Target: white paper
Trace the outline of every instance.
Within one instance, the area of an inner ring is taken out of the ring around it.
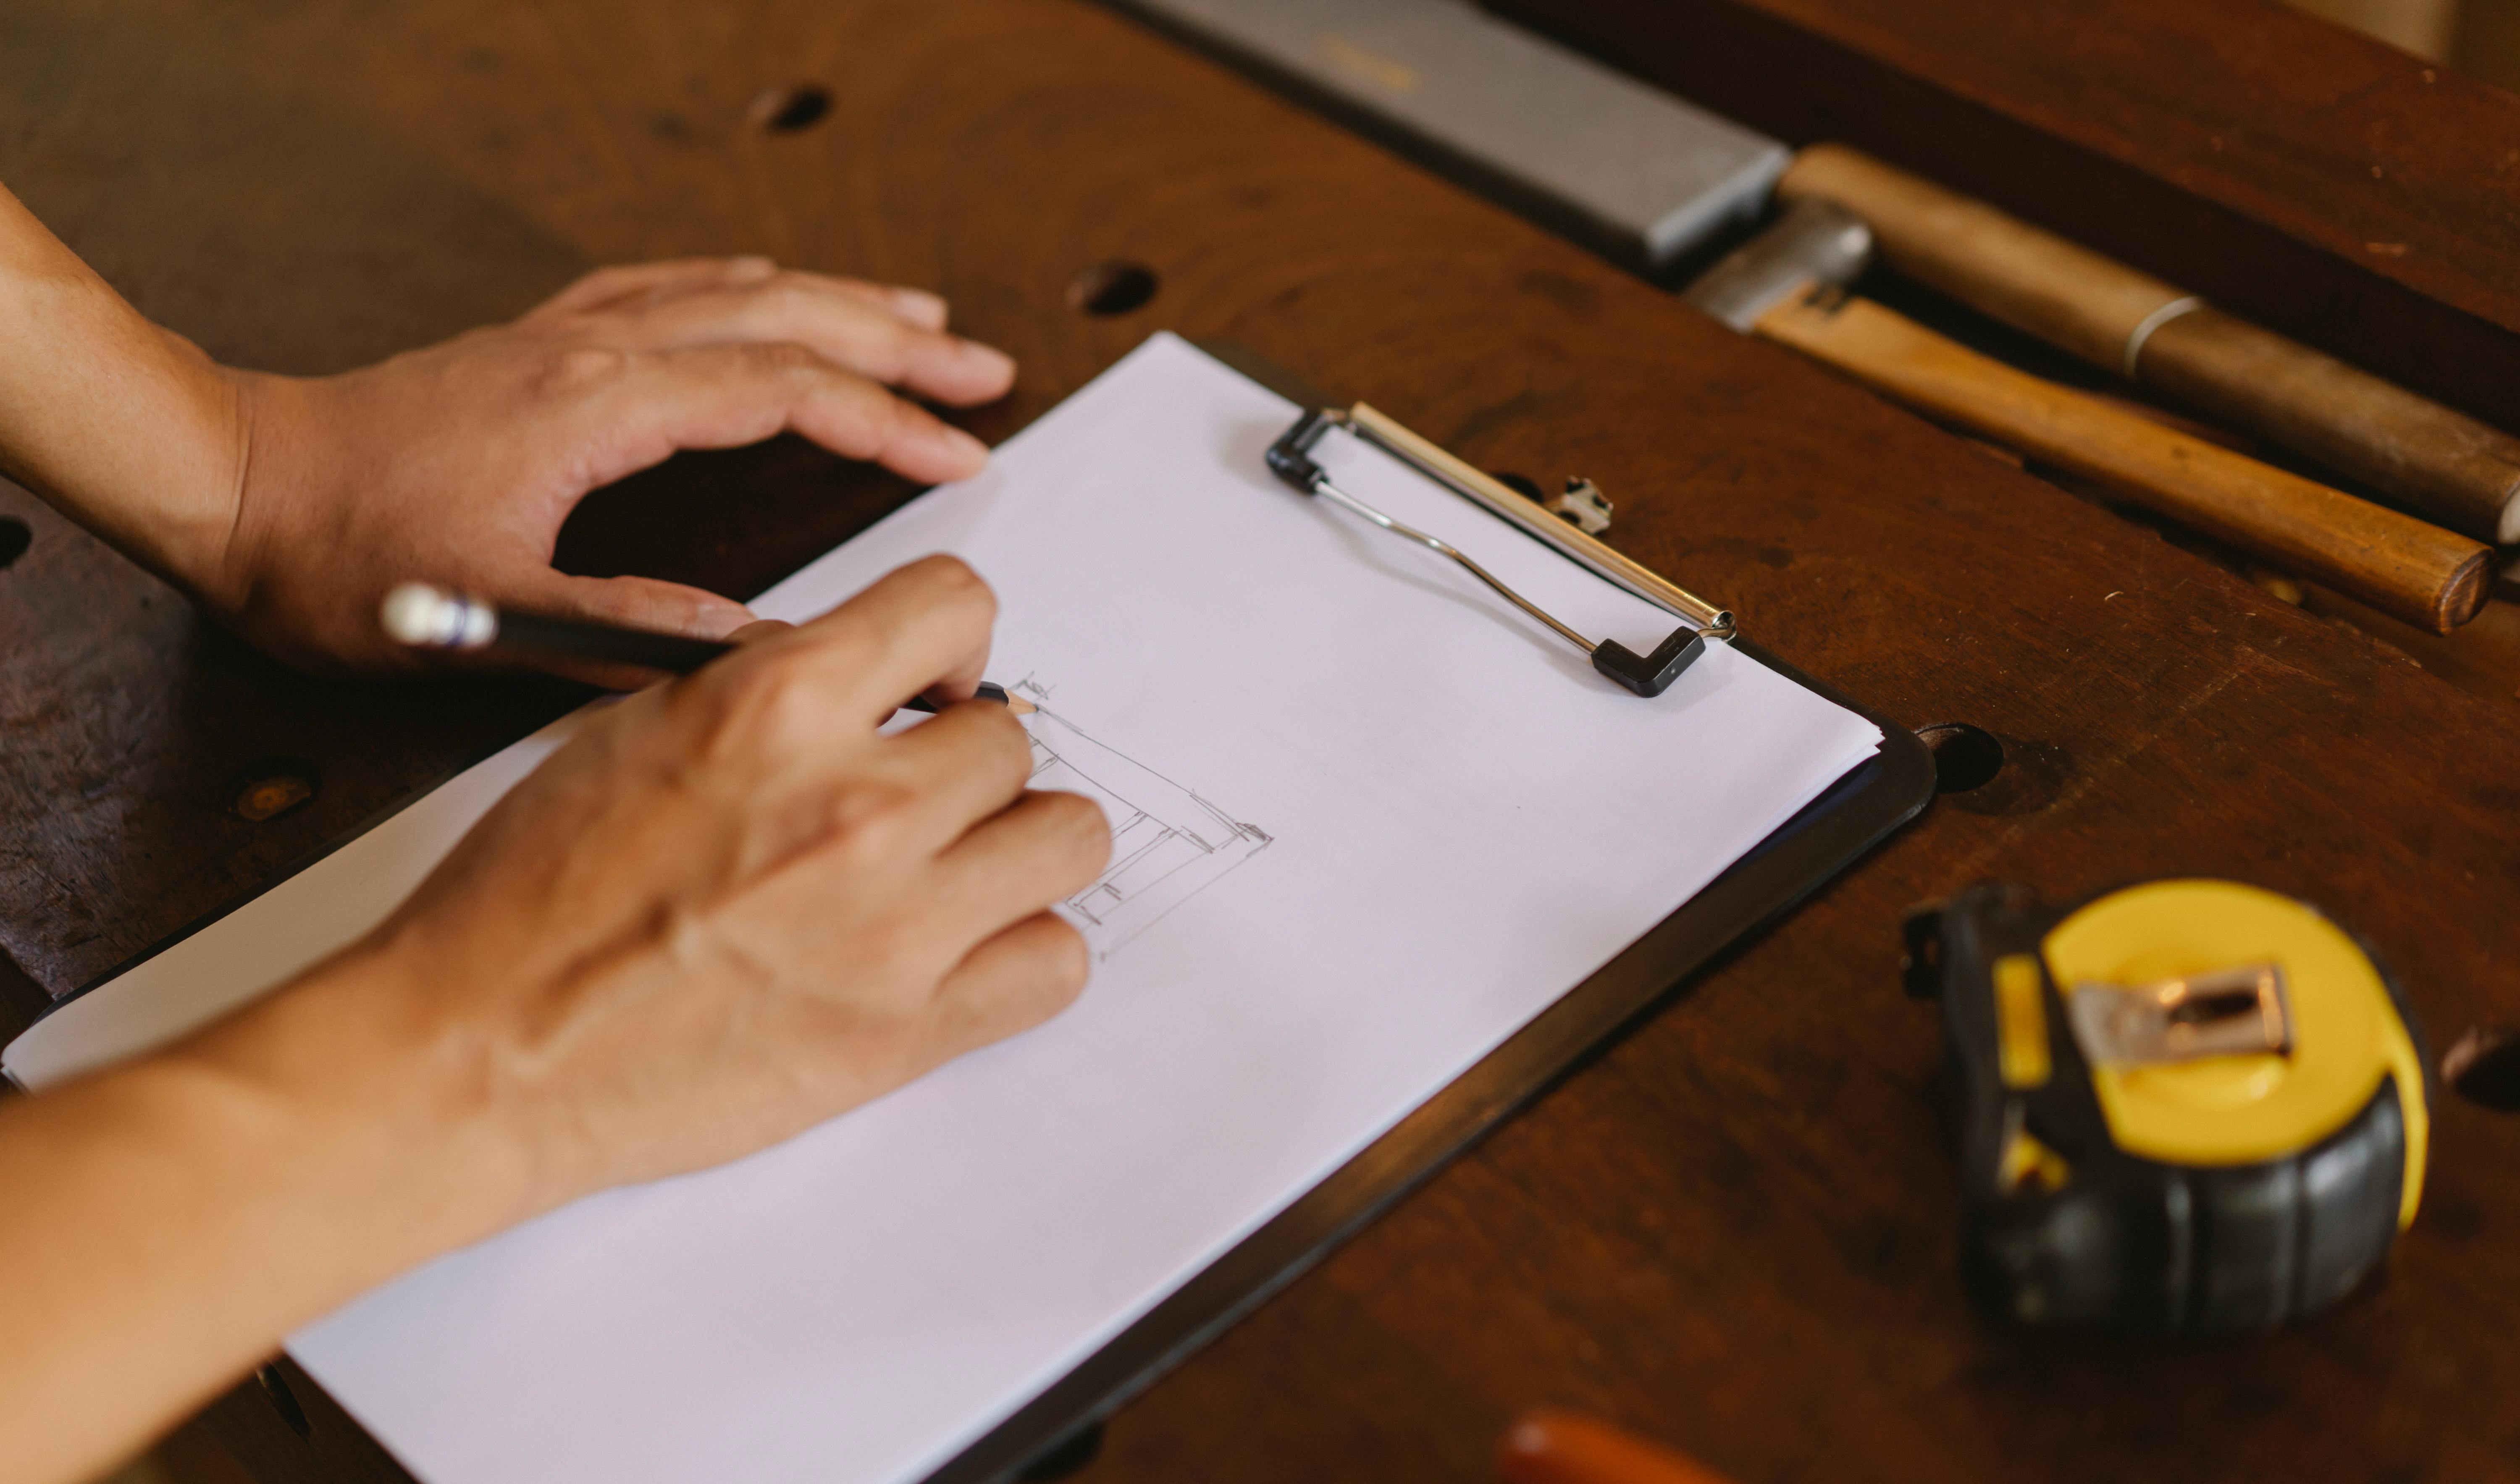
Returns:
[[[1273,481],[1259,457],[1296,409],[1171,337],[1157,337],[1005,447],[985,475],[927,495],[782,584],[755,607],[768,615],[805,619],[920,554],[957,551],[991,580],[1003,604],[991,676],[1046,700],[1032,726],[1043,783],[1090,787],[1115,816],[1125,859],[1068,909],[1097,950],[1095,981],[1070,1012],[785,1145],[724,1169],[594,1197],[410,1275],[295,1336],[292,1352],[403,1462],[430,1484],[913,1480],[951,1458],[1409,1112],[1681,903],[1879,744],[1875,728],[1719,644],[1658,699],[1619,691],[1568,648],[1437,558]],[[7,1052],[10,1073],[34,1086],[175,1034],[282,978],[378,921],[489,804],[566,736],[574,718],[510,748],[228,918],[52,1015]],[[1647,652],[1676,622],[1371,448],[1333,434],[1321,455],[1344,489],[1453,541],[1578,628]]]

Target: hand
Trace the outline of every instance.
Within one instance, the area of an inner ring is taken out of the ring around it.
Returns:
[[[595,272],[512,324],[481,330],[338,377],[305,380],[232,372],[241,439],[232,526],[223,548],[180,575],[202,602],[256,644],[297,664],[327,670],[402,668],[425,661],[382,637],[377,616],[382,596],[398,581],[425,580],[507,605],[717,639],[751,619],[740,603],[695,588],[639,577],[564,577],[549,565],[559,526],[584,494],[686,448],[738,446],[792,429],[845,456],[876,461],[921,482],[968,477],[985,465],[986,447],[886,386],[960,406],[1005,394],[1014,370],[1003,353],[945,333],[946,305],[930,293],[778,269],[761,257],[662,262]]]
[[[1109,829],[1099,807],[1079,795],[1025,792],[1032,757],[1021,727],[1002,705],[967,700],[894,737],[877,731],[907,696],[969,696],[980,675],[995,601],[961,562],[935,557],[896,572],[818,622],[760,638],[694,676],[630,697],[602,714],[487,816],[395,916],[335,970],[270,1003],[271,1027],[249,1016],[224,1032],[250,1057],[264,1041],[303,1053],[271,1080],[332,1088],[343,1109],[374,1102],[380,1062],[451,1072],[464,1124],[519,1158],[464,1156],[466,1172],[521,1167],[520,1206],[496,1213],[494,1225],[607,1186],[710,1165],[782,1139],[1055,1013],[1080,990],[1089,959],[1079,934],[1046,908],[1091,882],[1109,853]]]
[[[604,710],[477,825],[404,907],[367,939],[253,1006],[158,1054],[0,1108],[0,1269],[13,1275],[10,1341],[0,1352],[0,1479],[85,1479],[207,1399],[305,1324],[396,1273],[587,1192],[719,1162],[787,1137],[1056,1012],[1080,990],[1088,958],[1076,931],[1044,909],[1091,881],[1110,850],[1102,813],[1079,795],[1025,792],[1031,752],[1005,707],[968,699],[896,736],[877,731],[906,696],[968,697],[979,674],[995,604],[968,567],[939,557],[899,571],[803,629],[762,624],[736,654]]]

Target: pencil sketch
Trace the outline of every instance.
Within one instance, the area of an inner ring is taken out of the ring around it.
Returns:
[[[1102,804],[1112,825],[1113,846],[1109,864],[1094,884],[1064,900],[1062,915],[1080,929],[1098,961],[1107,958],[1152,923],[1272,844],[1273,837],[1255,826],[1238,821],[1207,800],[1091,737],[1047,705],[1048,688],[1029,678],[1010,689],[1039,708],[1023,719],[1033,749],[1032,787],[1084,793]]]

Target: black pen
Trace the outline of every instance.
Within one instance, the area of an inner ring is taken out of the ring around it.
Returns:
[[[388,592],[379,614],[384,631],[397,642],[413,648],[470,652],[499,648],[638,666],[680,674],[692,671],[737,648],[732,644],[616,626],[587,620],[501,609],[482,600],[419,583],[403,583]],[[977,687],[976,698],[1006,704],[1014,715],[1031,714],[1036,706],[986,681]],[[935,706],[922,697],[904,702],[904,709],[934,712]]]

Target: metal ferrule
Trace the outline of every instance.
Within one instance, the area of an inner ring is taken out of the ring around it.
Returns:
[[[1859,277],[1870,261],[1874,242],[1868,225],[1845,207],[1818,197],[1797,202],[1777,223],[1718,263],[1683,295],[1687,301],[1740,333],[1749,334],[1760,318],[1782,301],[1820,289],[1845,287]]]

